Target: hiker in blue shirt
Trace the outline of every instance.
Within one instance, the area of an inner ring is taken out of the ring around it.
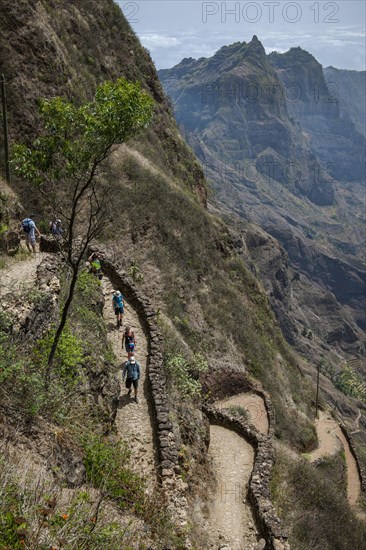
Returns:
[[[117,291],[113,291],[113,294],[112,303],[117,320],[117,327],[123,326],[122,325],[122,321],[124,310],[123,296],[120,291],[116,290]]]
[[[34,215],[33,214],[26,218],[21,222],[21,225],[26,237],[26,245],[30,253],[31,252],[36,253],[36,245],[35,247],[36,239],[36,231],[39,237],[41,234],[36,226],[35,222],[33,220]]]
[[[138,399],[137,395],[138,389],[138,381],[140,377],[140,367],[139,363],[135,359],[133,355],[125,362],[122,376],[123,380],[126,378],[126,387],[128,390],[127,396],[131,396],[131,387],[133,384],[134,390],[134,394],[135,402],[138,403]],[[127,374],[127,379],[126,376]]]

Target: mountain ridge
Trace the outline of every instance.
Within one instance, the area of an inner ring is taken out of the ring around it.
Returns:
[[[357,194],[364,184],[356,179],[362,174],[362,137],[349,119],[346,123],[341,120],[339,102],[328,89],[322,67],[313,56],[300,47],[292,48],[285,54],[270,53],[268,57],[256,36],[248,43],[237,43],[221,48],[211,58],[187,61],[172,68],[158,71],[166,91],[173,100],[177,120],[188,141],[200,159],[215,190],[217,201],[237,215],[257,224],[278,240],[288,253],[293,269],[305,276],[307,291],[298,291],[301,301],[314,285],[314,296],[328,290],[333,296],[333,306],[340,316],[339,327],[330,329],[328,341],[336,334],[335,345],[356,354],[364,347],[365,265],[362,230],[362,203],[357,207]],[[300,319],[294,319],[294,332],[290,337],[283,313],[281,326],[286,327],[288,337],[302,349]],[[356,281],[354,299],[343,290],[344,281]],[[329,301],[321,315],[326,327],[332,308]],[[342,332],[346,340],[359,340],[361,348],[342,343]],[[350,149],[352,154],[342,170],[337,169]],[[343,179],[350,164],[350,183]],[[345,153],[338,152],[342,143],[348,143]],[[294,289],[288,284],[289,296],[294,296]],[[305,324],[314,324],[311,313]],[[299,304],[293,305],[288,312],[297,311]],[[257,64],[258,55],[261,59],[260,70]],[[336,300],[341,302],[340,311]],[[211,63],[215,71],[210,70]]]

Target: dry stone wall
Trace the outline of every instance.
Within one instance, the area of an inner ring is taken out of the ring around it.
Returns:
[[[366,492],[366,472],[362,465],[362,462],[359,455],[351,435],[348,431],[345,425],[341,422],[338,423],[345,437],[348,442],[350,450],[356,462],[358,471],[360,478],[361,484],[361,488],[362,492]]]
[[[249,484],[249,495],[255,514],[259,529],[266,542],[264,548],[267,550],[289,550],[288,536],[280,520],[277,516],[273,505],[271,501],[270,486],[271,473],[275,459],[275,454],[273,446],[271,442],[270,435],[266,436],[257,432],[253,426],[245,421],[234,416],[228,410],[222,409],[218,409],[214,404],[206,405],[203,408],[211,423],[220,425],[226,428],[233,430],[246,439],[253,447],[255,451],[254,465]],[[265,402],[270,423],[270,429],[269,434],[273,433],[274,425],[274,415],[273,408],[268,396],[265,393]],[[264,398],[263,392],[254,390]]]
[[[99,247],[92,247],[89,252],[100,251],[104,256],[102,263],[104,273],[109,277],[113,285],[121,291],[138,314],[142,325],[147,334],[149,347],[148,376],[155,415],[155,422],[156,438],[160,462],[160,473],[164,487],[171,486],[171,497],[176,490],[177,475],[180,470],[178,452],[172,423],[169,418],[169,409],[166,391],[166,379],[163,367],[163,338],[157,322],[156,311],[149,300],[135,284],[133,280],[109,257],[107,252]],[[274,427],[274,410],[268,395],[259,389],[252,390],[263,398],[266,406],[269,422],[269,436],[261,435],[251,426],[231,415],[226,411],[216,409],[214,405],[205,405],[204,410],[210,421],[235,430],[252,444],[255,450],[255,461],[250,483],[250,496],[261,531],[266,540],[266,550],[289,550],[287,536],[270,500],[270,480],[272,467],[275,459],[274,450],[270,440]]]

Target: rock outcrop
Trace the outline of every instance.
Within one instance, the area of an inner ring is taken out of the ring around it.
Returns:
[[[269,59],[286,89],[296,86],[296,100],[287,102],[289,112],[301,125],[302,129],[310,137],[310,145],[325,169],[335,179],[342,181],[362,181],[365,177],[365,167],[364,154],[366,141],[364,134],[360,133],[344,109],[341,117],[340,100],[333,84],[327,84],[324,76],[322,67],[312,55],[300,48],[292,48],[284,54],[273,53],[269,55]],[[363,119],[359,118],[359,125]]]

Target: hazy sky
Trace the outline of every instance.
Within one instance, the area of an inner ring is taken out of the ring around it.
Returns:
[[[143,44],[150,52],[158,69],[171,67],[179,62],[185,57],[209,57],[222,46],[238,41],[249,42],[255,33],[268,52],[275,50],[282,52],[287,51],[290,47],[299,46],[313,54],[323,66],[333,65],[338,68],[365,70],[365,51],[366,47],[365,34],[365,0],[346,0],[328,1],[300,0],[296,1],[278,0],[235,1],[167,0],[118,0],[123,12]]]

